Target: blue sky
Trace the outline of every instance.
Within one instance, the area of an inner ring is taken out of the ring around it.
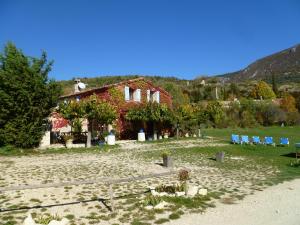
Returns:
[[[181,78],[192,79],[199,75],[212,75],[235,71],[240,69],[259,58],[294,45],[300,43],[300,0],[251,0],[246,1],[238,0],[209,0],[205,1],[177,0],[77,0],[51,0],[46,1],[30,0],[0,0],[0,36],[1,52],[7,41],[12,41],[28,55],[37,56],[44,50],[48,53],[48,57],[55,61],[50,77],[60,80],[76,77],[92,77],[100,75],[122,75],[133,74],[175,76]]]

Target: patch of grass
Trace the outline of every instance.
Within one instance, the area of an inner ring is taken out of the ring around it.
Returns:
[[[32,202],[39,203],[43,203],[42,202],[41,200],[32,198],[32,199],[29,200]]]
[[[76,217],[72,214],[69,214],[65,216],[68,220],[72,220]]]
[[[300,167],[300,161],[298,158],[297,160],[291,161],[290,164],[291,167]]]
[[[143,205],[146,206],[156,206],[158,204],[162,201],[162,198],[158,196],[154,196],[150,194],[148,195],[147,195],[143,201]]]
[[[8,146],[0,147],[0,156],[14,156],[33,155],[54,154],[61,154],[82,153],[98,153],[98,154],[117,151],[119,147],[118,145],[110,146],[106,145],[102,147],[101,148],[97,146],[89,148],[73,148],[69,149],[65,148],[52,148],[44,150],[34,149],[25,149],[17,148],[12,146]]]
[[[162,197],[165,201],[173,204],[180,207],[183,206],[190,209],[197,208],[204,208],[211,207],[213,206],[209,203],[208,202],[212,199],[208,196],[198,196],[198,195],[193,198],[177,197],[170,197],[164,196],[166,197]]]
[[[173,213],[169,215],[169,219],[173,220],[178,219],[180,218],[180,214],[179,214],[175,212],[176,213]]]
[[[170,221],[168,220],[170,219],[163,218],[161,218],[157,220],[153,223],[158,224],[162,224]]]
[[[138,219],[134,219],[131,223],[131,225],[150,225],[150,223],[143,222]]]
[[[51,220],[62,220],[60,219],[62,218],[57,215],[42,215],[44,216],[40,216],[35,219],[36,221],[36,223],[41,224],[45,224],[45,225],[49,224]]]

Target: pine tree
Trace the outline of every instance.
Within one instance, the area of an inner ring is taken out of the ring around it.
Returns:
[[[278,95],[278,89],[277,84],[276,77],[274,73],[272,73],[272,89],[276,96]]]
[[[46,119],[50,112],[51,108],[55,106],[61,90],[57,83],[48,79],[48,74],[51,69],[53,62],[47,62],[47,57],[45,51],[40,58],[36,58],[25,56],[21,50],[17,49],[13,43],[8,43],[5,47],[3,52],[0,56],[0,141],[0,145],[13,145],[19,147],[27,148],[37,146],[41,139],[45,129]]]

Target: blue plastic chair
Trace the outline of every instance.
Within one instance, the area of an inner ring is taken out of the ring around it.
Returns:
[[[284,137],[283,137],[281,138],[280,139],[280,145],[286,146],[284,145],[289,145],[289,139]]]
[[[241,138],[241,144],[249,144],[250,142],[249,141],[249,137],[245,135],[242,135]]]
[[[234,144],[239,144],[240,142],[240,140],[239,135],[233,134],[231,136],[231,142]]]
[[[273,141],[273,137],[265,137],[264,144],[269,145],[275,146],[275,143]]]
[[[253,144],[261,144],[261,141],[259,136],[253,136],[252,139]]]

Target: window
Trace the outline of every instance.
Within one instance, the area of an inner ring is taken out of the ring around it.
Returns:
[[[155,102],[159,103],[160,99],[160,95],[159,91],[155,91],[147,90],[147,102]]]
[[[141,100],[141,90],[140,89],[136,89],[133,93],[133,100],[136,101],[140,102]]]
[[[129,101],[130,99],[130,88],[127,86],[126,85],[124,89],[125,93],[125,101]]]
[[[126,85],[124,90],[125,92],[125,101],[129,101],[131,100],[140,102],[141,100],[141,89],[137,89],[135,90],[127,86]]]

